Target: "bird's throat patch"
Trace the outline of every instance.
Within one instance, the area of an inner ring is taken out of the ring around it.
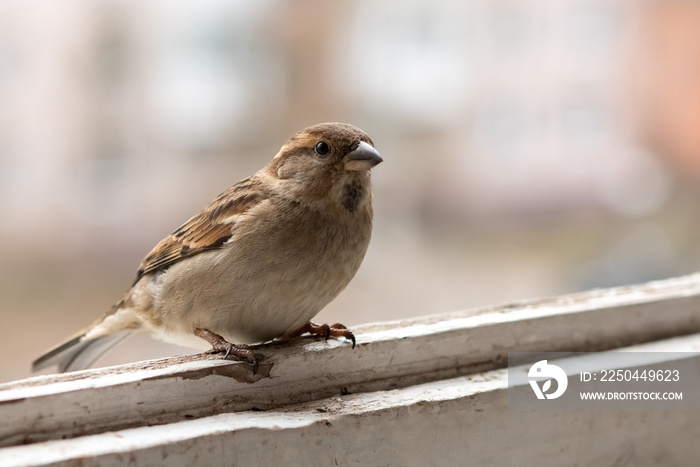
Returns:
[[[364,194],[361,183],[357,181],[351,181],[345,185],[343,194],[342,203],[343,205],[348,211],[353,212],[356,210],[362,200]]]

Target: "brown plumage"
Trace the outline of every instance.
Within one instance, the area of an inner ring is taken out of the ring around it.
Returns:
[[[263,194],[253,191],[254,187],[248,179],[244,179],[220,195],[201,212],[192,218],[156,245],[141,263],[134,284],[145,274],[162,269],[180,260],[207,250],[220,247],[232,236],[232,219],[236,216],[243,214],[250,208],[262,201]]]
[[[309,321],[347,285],[359,267],[369,243],[373,216],[370,186],[370,169],[382,161],[370,138],[358,128],[343,123],[326,123],[309,127],[290,138],[266,167],[223,192],[196,215],[160,242],[142,261],[132,287],[104,316],[64,343],[50,350],[33,363],[34,371],[57,363],[60,372],[87,368],[104,352],[134,331],[145,330],[166,341],[196,347],[208,342],[214,350],[257,365],[253,353],[243,345],[272,339],[293,337],[304,332],[328,336],[343,336],[354,341],[353,334],[342,325],[317,325]]]

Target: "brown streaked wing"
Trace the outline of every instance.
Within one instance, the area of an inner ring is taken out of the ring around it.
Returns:
[[[244,213],[265,199],[264,195],[259,191],[252,190],[253,185],[248,178],[226,190],[200,212],[160,242],[156,246],[144,259],[141,263],[134,284],[144,275],[151,272],[164,269],[183,259],[203,252],[221,247],[232,235],[232,229],[235,223],[235,217]]]

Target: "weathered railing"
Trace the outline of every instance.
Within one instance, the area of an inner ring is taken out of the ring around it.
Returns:
[[[0,386],[0,465],[265,465],[282,462],[287,465],[501,465],[588,465],[639,465],[654,461],[688,466],[699,458],[700,412],[663,410],[561,410],[533,411],[508,408],[506,369],[508,351],[589,351],[635,346],[661,351],[700,351],[700,304],[700,274],[663,281],[480,309],[356,327],[357,347],[353,350],[347,342],[309,338],[260,346],[256,351],[265,356],[255,376],[248,365],[202,354],[58,375],[41,376]]]

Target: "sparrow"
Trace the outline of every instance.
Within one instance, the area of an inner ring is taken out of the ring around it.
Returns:
[[[370,242],[373,216],[370,170],[383,161],[369,136],[354,126],[342,123],[322,123],[307,128],[292,136],[264,168],[227,189],[186,222],[157,244],[141,263],[132,287],[102,317],[67,340],[51,349],[32,363],[33,372],[56,364],[60,373],[88,368],[98,357],[134,332],[147,330],[156,338],[175,344],[210,350],[257,367],[257,358],[248,344],[295,337],[305,333],[327,337],[343,337],[355,343],[353,333],[341,324],[316,324],[309,321],[346,287],[359,268]]]

